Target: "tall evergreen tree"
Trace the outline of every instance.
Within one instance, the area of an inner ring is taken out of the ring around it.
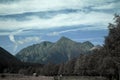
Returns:
[[[114,70],[116,79],[119,80],[120,80],[120,15],[115,14],[114,20],[116,21],[113,23],[109,23],[108,29],[109,27],[109,33],[105,40],[104,51],[105,54],[106,52],[107,56],[108,58],[109,56],[110,61],[112,61],[114,64],[108,67],[111,68],[109,67],[114,66]],[[109,61],[105,62],[102,63],[105,63],[109,62]],[[110,64],[112,63],[108,63]]]

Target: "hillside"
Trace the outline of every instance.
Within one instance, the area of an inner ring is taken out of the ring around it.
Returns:
[[[3,68],[7,68],[13,66],[15,66],[22,63],[21,61],[16,58],[8,52],[2,48],[0,46],[0,72],[2,72]]]
[[[65,37],[61,37],[56,43],[54,43],[46,41],[39,43],[41,44],[36,44],[25,48],[21,50],[21,51],[16,54],[16,57],[22,61],[26,62],[43,63],[60,63],[65,62],[73,58],[78,56],[82,53],[88,53],[90,50],[94,45],[88,41],[81,43],[76,42],[71,40],[71,39]]]

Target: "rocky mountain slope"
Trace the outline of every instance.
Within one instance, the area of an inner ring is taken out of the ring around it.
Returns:
[[[65,62],[69,60],[78,56],[83,53],[88,53],[93,46],[94,48],[94,46],[91,42],[87,41],[82,43],[76,42],[70,39],[65,37],[61,37],[56,43],[54,43],[46,41],[42,42],[39,44],[35,44],[31,46],[27,47],[23,49],[19,52],[16,55],[16,57],[22,61],[27,62],[47,63],[60,63]]]

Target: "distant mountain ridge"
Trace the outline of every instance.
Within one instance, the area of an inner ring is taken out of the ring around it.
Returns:
[[[43,64],[48,63],[60,63],[65,62],[73,58],[78,56],[83,53],[88,53],[93,46],[94,48],[94,46],[91,42],[87,41],[82,43],[76,42],[66,37],[62,37],[55,43],[54,43],[46,41],[42,42],[39,44],[35,44],[31,46],[27,47],[23,49],[19,52],[16,55],[16,57],[22,61],[26,62],[45,63]]]

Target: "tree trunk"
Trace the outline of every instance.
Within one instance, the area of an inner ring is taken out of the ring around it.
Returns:
[[[116,76],[116,80],[120,80],[120,67],[119,65],[117,71]]]
[[[116,80],[120,80],[120,65],[118,65],[118,79]]]
[[[114,76],[115,80],[120,80],[120,66],[119,65],[115,67],[115,75]]]
[[[120,70],[119,68],[118,75],[119,73],[118,80],[120,80]]]
[[[109,80],[112,80],[112,76],[110,74],[109,76]]]

